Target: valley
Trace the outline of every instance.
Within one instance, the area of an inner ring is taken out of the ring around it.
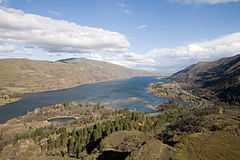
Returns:
[[[158,75],[157,73],[147,72],[148,71],[135,70],[127,68],[117,65],[105,62],[98,61],[85,59],[67,59],[54,62],[46,61],[40,61],[25,59],[1,59],[0,62],[0,106],[9,103],[14,102],[20,99],[24,94],[29,93],[46,91],[64,89],[70,88],[85,84],[89,84],[102,81],[116,80],[125,79],[138,76],[149,76]]]
[[[85,103],[89,102],[98,103],[115,108],[124,108],[137,111],[148,112],[155,112],[155,105],[162,104],[168,101],[168,98],[160,98],[155,96],[147,90],[149,84],[159,81],[154,77],[135,77],[130,79],[101,82],[92,84],[88,84],[68,89],[52,91],[43,92],[28,94],[22,97],[22,99],[14,103],[8,104],[0,107],[0,123],[3,123],[12,118],[27,114],[27,112],[32,111],[37,108],[62,103],[72,102],[72,101]]]
[[[194,89],[205,90],[203,86],[197,88],[189,83],[184,83],[181,75],[175,74],[167,79],[158,79],[154,77],[136,77],[124,80],[117,80],[85,85],[68,89],[46,92],[35,93],[27,95],[17,102],[3,106],[0,110],[1,119],[0,130],[0,159],[6,159],[29,160],[33,159],[42,160],[62,159],[107,160],[115,159],[122,160],[153,160],[157,159],[164,160],[191,160],[195,159],[212,160],[216,159],[229,160],[236,160],[240,155],[240,140],[240,109],[237,103],[229,105],[228,100],[224,101],[220,101],[220,99],[206,98],[210,91],[204,95]],[[194,80],[194,75],[190,77]]]
[[[240,20],[240,0],[84,0],[0,0],[0,160],[240,160]]]

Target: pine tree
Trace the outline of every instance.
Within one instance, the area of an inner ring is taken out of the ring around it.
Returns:
[[[69,137],[71,138],[68,140],[67,148],[69,149],[67,149],[68,153],[70,156],[74,155],[75,141],[73,137]]]

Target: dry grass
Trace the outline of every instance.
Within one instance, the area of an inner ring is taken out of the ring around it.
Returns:
[[[175,160],[238,160],[240,156],[240,136],[235,135],[228,133],[230,132],[218,131],[220,132],[216,132],[207,134],[194,134],[189,136],[185,139],[184,144],[180,145],[180,146],[175,156]]]
[[[18,101],[20,98],[7,98],[9,99],[0,98],[0,106],[11,103]]]
[[[149,137],[142,132],[136,131],[118,131],[120,132],[115,132],[109,136],[105,138],[102,142],[103,146],[104,146],[104,150],[113,150],[123,152],[130,152],[134,150],[137,150]]]
[[[156,139],[152,139],[148,141],[138,150],[133,152],[132,152],[128,158],[128,160],[170,160],[170,158],[173,152],[173,149],[164,144],[160,141]]]
[[[84,59],[79,61],[78,63],[66,63],[58,62],[40,61],[36,61],[24,59],[5,59],[0,61],[0,91],[6,91],[10,92],[10,94],[40,91],[49,90],[62,89],[72,87],[83,84],[92,83],[99,81],[113,80],[118,79],[123,79],[135,76],[148,75],[150,74],[148,72],[132,70],[127,68],[109,63],[98,61]]]

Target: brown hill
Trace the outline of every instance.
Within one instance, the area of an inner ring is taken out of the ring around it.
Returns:
[[[202,62],[193,65],[177,73],[173,74],[170,78],[180,83],[183,87],[187,89],[191,89],[198,94],[206,98],[217,97],[222,101],[233,103],[238,103],[239,105],[240,99],[240,54],[233,57],[223,58],[219,60],[212,62]]]
[[[0,62],[0,93],[21,93],[39,91],[59,89],[73,87],[78,85],[100,81],[112,80],[130,78],[130,77],[152,75],[151,73],[143,71],[138,70],[134,70],[117,65],[105,62],[98,61],[85,59],[68,59],[55,62],[45,61],[40,61],[24,59],[2,59]]]

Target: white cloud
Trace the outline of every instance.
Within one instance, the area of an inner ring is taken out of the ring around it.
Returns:
[[[128,52],[120,54],[115,55],[111,53],[105,54],[101,54],[95,53],[90,55],[86,55],[86,57],[98,60],[102,60],[121,65],[128,67],[139,69],[144,69],[158,71],[162,74],[167,74],[175,72],[180,70],[192,64],[196,63],[200,61],[210,61],[220,59],[218,58],[233,56],[240,53],[240,32],[237,32],[213,39],[200,42],[191,43],[173,48],[156,48],[149,51],[145,53],[138,53]]]
[[[240,54],[240,32],[236,32],[238,33],[234,33],[230,34],[214,39],[201,42],[192,43],[174,48],[156,48],[150,51],[145,55],[146,57],[154,59],[155,63],[154,63],[156,68],[163,69],[170,69],[173,71],[175,71],[194,63],[198,62],[199,61],[209,61],[219,59],[219,58],[233,56],[237,54]]]
[[[133,52],[129,52],[124,54],[123,55],[124,59],[130,61],[132,61],[138,64],[153,65],[151,64],[155,63],[154,59],[153,59],[150,57],[146,57],[146,55],[144,54],[137,54]]]
[[[149,57],[150,58],[148,58],[142,54],[130,52],[128,52],[120,54],[108,53],[103,54],[99,53],[95,53],[83,54],[80,56],[96,60],[105,61],[116,64],[131,68],[142,69],[154,70],[154,60]]]
[[[16,49],[14,45],[7,44],[3,43],[0,43],[0,53],[5,53],[14,52]]]
[[[140,25],[136,27],[138,28],[136,29],[141,30],[148,28],[148,25],[142,24],[144,25]]]
[[[132,68],[140,69],[144,69],[158,71],[162,74],[167,74],[175,72],[200,61],[209,61],[219,59],[219,58],[233,56],[240,53],[240,32],[236,32],[238,33],[229,34],[215,39],[192,43],[180,46],[173,48],[156,48],[149,51],[145,53],[140,53],[128,52],[119,54],[109,53],[102,54],[100,53],[85,54],[83,56],[88,58],[98,60],[105,61],[121,65]]]
[[[222,57],[232,56],[240,53],[240,32],[230,34],[210,40],[192,43],[172,48],[155,48],[143,54],[130,52],[128,51],[129,43],[125,36],[116,32],[112,32],[98,28],[87,27],[78,25],[67,21],[59,20],[32,14],[29,14],[19,10],[0,7],[0,56],[4,53],[4,57],[6,57],[10,51],[16,54],[22,52],[34,56],[36,49],[39,53],[55,55],[64,55],[74,53],[82,53],[85,57],[100,60],[102,60],[130,67],[141,69],[153,69],[158,70],[162,73],[174,72],[196,62],[206,60],[215,60]],[[141,29],[148,27],[143,25],[137,28]],[[121,54],[116,54],[116,52],[121,52]]]
[[[101,28],[95,28],[83,26],[78,25],[74,23],[62,20],[58,20],[47,17],[31,14],[26,13],[20,10],[13,9],[7,8],[0,8],[0,41],[7,43],[26,45],[32,45],[38,47],[47,51],[48,52],[71,52],[75,53],[90,52],[126,52],[130,44],[125,36],[119,33],[115,32],[108,31]]]
[[[177,2],[189,4],[208,4],[212,5],[219,4],[229,3],[240,2],[240,0],[176,0]]]

